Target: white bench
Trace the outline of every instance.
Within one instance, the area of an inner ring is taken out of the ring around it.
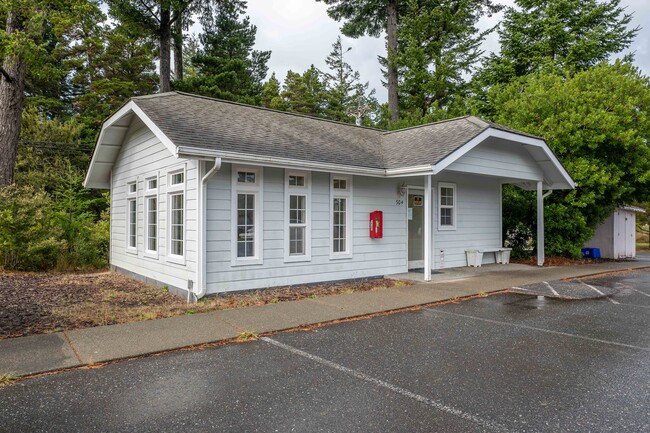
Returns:
[[[483,248],[481,249],[467,249],[466,254],[468,266],[473,267],[481,267],[484,253],[494,253],[495,258],[495,262],[501,264],[509,264],[511,248]]]

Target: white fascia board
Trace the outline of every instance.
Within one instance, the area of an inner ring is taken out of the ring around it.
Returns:
[[[132,111],[132,107],[133,102],[131,100],[114,114],[106,120],[102,126],[99,136],[97,140],[91,161],[83,183],[84,187],[89,188],[97,188],[97,182],[91,182],[90,178],[94,168],[99,150],[104,138],[105,132],[108,128],[128,114]]]
[[[430,164],[426,165],[388,169],[386,171],[386,177],[406,177],[420,175],[434,175],[434,166]]]
[[[103,140],[105,139],[105,135],[108,128],[122,128],[129,129],[125,126],[118,126],[113,124],[119,121],[128,114],[133,113],[139,117],[144,123],[170,152],[174,156],[178,159],[178,152],[177,148],[172,142],[138,106],[132,99],[105,121],[98,137],[91,161],[83,185],[87,188],[104,188],[104,182],[91,182],[91,176],[97,163],[97,158],[100,148],[104,146]],[[113,147],[117,144],[111,143],[110,146]]]
[[[646,213],[646,210],[642,208],[633,206],[621,206],[620,209],[634,212],[639,213]]]
[[[211,158],[220,157],[224,163],[241,164],[250,164],[281,168],[301,169],[333,173],[359,175],[378,177],[386,177],[386,170],[354,166],[315,162],[288,158],[255,155],[221,151],[210,149],[201,149],[182,146],[178,148],[178,155],[182,157],[191,158]]]
[[[434,165],[434,174],[438,174],[454,162],[466,154],[488,138],[494,137],[519,143],[523,145],[535,146],[541,148],[555,167],[561,174],[569,188],[575,188],[577,185],[544,140],[539,138],[531,137],[497,129],[490,127],[450,154]]]

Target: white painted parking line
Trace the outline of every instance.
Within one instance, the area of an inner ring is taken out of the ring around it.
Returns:
[[[516,290],[531,291],[533,290],[528,289],[515,286],[513,286],[512,289]]]
[[[262,337],[261,340],[280,348],[318,363],[337,370],[372,384],[389,390],[398,394],[412,399],[441,411],[472,422],[492,431],[507,432],[510,430],[499,424],[479,417],[443,403],[417,394],[392,384],[373,377],[359,371],[344,366],[280,342],[267,337]]]
[[[580,281],[580,283],[595,291],[599,294],[603,296],[607,296],[604,293],[595,287],[586,283],[582,281]],[[605,298],[612,303],[616,305],[620,305],[621,304],[617,301],[608,296]]]
[[[601,291],[595,287],[586,283],[582,281],[580,281],[580,283],[586,286],[595,291],[599,294],[603,296],[605,296],[605,294]]]
[[[425,310],[425,312],[431,312],[460,317],[496,324],[510,326],[547,333],[594,342],[628,348],[649,352],[650,352],[650,348],[638,346],[590,337],[558,331],[541,328],[520,324],[500,321],[462,314],[445,311],[435,308],[429,308]]]
[[[559,294],[547,281],[543,281],[543,282],[551,291],[554,295],[559,296]]]
[[[636,292],[645,296],[650,297],[650,294],[644,292],[640,290],[634,289],[632,287],[631,291],[632,290]]]

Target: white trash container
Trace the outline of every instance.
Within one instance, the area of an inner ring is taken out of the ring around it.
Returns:
[[[483,254],[480,250],[475,249],[466,250],[467,265],[471,267],[481,267]]]
[[[501,252],[501,263],[504,264],[509,264],[511,252],[512,249],[510,248],[503,248]]]

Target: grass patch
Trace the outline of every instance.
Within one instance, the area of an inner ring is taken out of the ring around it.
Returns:
[[[238,339],[242,341],[253,341],[258,340],[259,336],[255,333],[250,331],[244,331],[239,334]]]
[[[12,373],[6,373],[8,374],[4,374],[0,375],[0,387],[3,387],[8,385],[14,382],[18,379],[18,377]]]

